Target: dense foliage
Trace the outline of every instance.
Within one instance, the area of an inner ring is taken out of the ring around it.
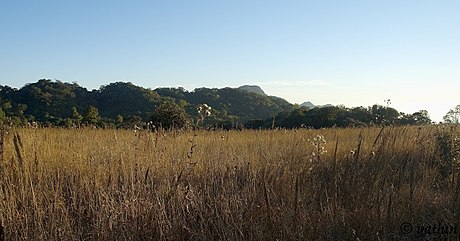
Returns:
[[[243,123],[251,119],[266,118],[283,111],[288,111],[292,109],[292,104],[283,99],[272,96],[267,96],[239,89],[229,88],[225,88],[219,89],[215,88],[211,89],[207,88],[198,88],[191,92],[186,91],[182,88],[160,88],[155,90],[159,95],[184,100],[192,106],[198,105],[202,103],[206,103],[211,106],[214,110],[211,120],[227,123],[238,120]],[[190,114],[195,113],[195,108],[188,108],[187,111]]]
[[[22,125],[35,121],[49,125],[68,125],[70,120],[72,125],[89,124],[95,124],[103,126],[120,124],[120,119],[125,120],[122,126],[128,126],[135,120],[141,123],[149,120],[156,109],[165,101],[174,102],[188,114],[188,118],[197,118],[196,107],[206,102],[213,107],[213,115],[205,121],[210,125],[224,125],[231,127],[255,118],[266,118],[282,111],[288,111],[293,107],[290,103],[280,98],[261,95],[242,90],[229,88],[219,89],[200,88],[190,92],[186,91],[182,88],[165,88],[154,90],[136,86],[131,83],[118,82],[103,86],[97,90],[89,91],[75,83],[67,83],[42,79],[35,83],[27,84],[19,90],[8,86],[0,86],[0,120],[7,120],[13,124]],[[85,113],[89,111],[90,106],[93,113],[97,111],[100,118],[88,120],[83,118]]]
[[[266,127],[273,125],[278,127],[291,128],[305,127],[308,128],[321,128],[337,126],[342,127],[370,126],[379,125],[417,125],[430,124],[431,122],[427,111],[423,110],[412,114],[407,114],[400,112],[393,108],[386,106],[378,105],[374,105],[367,108],[361,107],[349,108],[342,106],[331,106],[320,108],[309,109],[304,107],[299,107],[292,111],[279,114],[273,118],[267,119],[264,121],[259,121],[260,127]]]
[[[155,109],[151,119],[153,125],[160,128],[167,129],[177,129],[175,128],[181,129],[187,127],[188,123],[188,119],[185,112],[182,108],[173,102],[163,102],[159,107]]]
[[[411,114],[406,114],[388,106],[376,105],[365,108],[361,107],[349,108],[342,106],[326,106],[314,108],[304,106],[294,105],[281,98],[267,95],[258,86],[243,86],[239,88],[198,88],[192,91],[188,91],[182,88],[159,88],[154,90],[137,86],[131,83],[119,82],[108,84],[96,90],[89,91],[75,83],[68,83],[43,79],[35,83],[30,83],[19,89],[0,85],[0,121],[16,125],[23,125],[34,122],[40,123],[46,126],[67,126],[94,125],[108,127],[121,127],[128,128],[145,125],[149,120],[161,118],[173,118],[168,116],[155,117],[156,109],[164,102],[174,103],[184,112],[189,123],[196,123],[200,116],[196,110],[201,104],[206,104],[212,107],[212,114],[199,124],[210,127],[229,128],[297,128],[304,127],[319,128],[337,126],[410,125],[426,124],[431,123],[428,112],[424,110]],[[458,122],[458,110],[454,109],[447,114],[445,118],[446,122]]]

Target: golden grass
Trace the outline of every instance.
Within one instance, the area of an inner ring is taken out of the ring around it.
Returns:
[[[458,225],[458,210],[454,204],[459,191],[456,177],[446,185],[436,186],[436,169],[435,132],[438,127],[426,126],[420,129],[415,127],[399,127],[351,129],[244,131],[136,132],[121,130],[63,129],[12,130],[4,138],[4,151],[1,166],[0,214],[5,240],[379,240],[411,240],[417,237],[415,231],[408,235],[400,233],[400,225],[405,222],[431,224],[442,222]],[[327,143],[321,144],[327,152],[323,153],[311,143],[317,135],[323,135]]]

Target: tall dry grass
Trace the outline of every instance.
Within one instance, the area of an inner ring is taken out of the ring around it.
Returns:
[[[159,132],[152,133],[115,130],[20,129],[2,133],[3,145],[0,145],[0,212],[3,236],[6,240],[416,240],[428,237],[416,233],[417,225],[444,223],[458,226],[459,220],[458,198],[459,190],[457,172],[453,173],[447,182],[439,182],[437,163],[439,159],[436,149],[436,133],[440,127],[426,126],[421,128],[403,127],[310,130]],[[402,233],[400,227],[405,221],[414,224],[414,230],[409,234]],[[458,235],[445,236],[450,240],[458,240]]]

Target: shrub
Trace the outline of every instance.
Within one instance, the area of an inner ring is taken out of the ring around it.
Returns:
[[[167,129],[179,129],[187,127],[189,122],[185,111],[176,104],[172,102],[164,102],[154,111],[152,115],[151,120],[155,126],[160,128]]]
[[[436,140],[436,149],[439,159],[435,162],[439,172],[438,175],[438,184],[444,185],[449,183],[448,182],[451,178],[455,170],[459,168],[460,147],[460,138],[456,136],[456,126],[453,125],[448,127],[442,127],[437,131],[435,136]]]

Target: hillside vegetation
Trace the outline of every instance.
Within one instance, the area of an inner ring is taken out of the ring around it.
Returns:
[[[160,118],[153,116],[155,110],[166,102],[175,109],[179,109],[187,119],[186,123],[183,127],[191,126],[201,118],[196,109],[205,104],[213,109],[208,117],[200,122],[202,126],[210,128],[238,129],[245,128],[255,129],[282,128],[310,128],[391,125],[417,125],[430,124],[431,120],[427,111],[421,110],[411,114],[403,113],[389,106],[388,102],[386,106],[376,104],[368,107],[322,106],[292,104],[281,98],[267,95],[257,86],[243,86],[239,88],[198,88],[192,91],[188,91],[182,88],[158,88],[153,90],[135,85],[129,82],[117,82],[102,86],[98,89],[89,91],[75,83],[68,83],[43,79],[35,83],[28,84],[18,90],[7,86],[0,86],[0,123],[5,122],[11,125],[24,126],[32,122],[36,122],[43,126],[78,127],[82,125],[88,125],[109,128],[131,128],[135,126],[142,126],[150,120]],[[450,117],[446,119],[453,123],[458,122],[458,110],[452,110]],[[174,118],[165,116],[166,119]]]
[[[288,111],[292,109],[292,104],[281,98],[262,95],[234,88],[213,89],[205,88],[199,88],[190,92],[180,88],[161,88],[154,90],[140,87],[128,82],[119,82],[106,85],[97,90],[89,91],[75,83],[69,83],[47,80],[40,80],[35,83],[28,84],[20,89],[16,89],[6,86],[0,86],[0,111],[11,117],[15,123],[20,124],[29,121],[47,122],[54,125],[65,125],[65,119],[75,122],[72,108],[75,107],[77,112],[84,115],[90,106],[97,108],[102,119],[100,124],[114,123],[118,116],[128,119],[138,118],[144,121],[148,121],[155,109],[163,102],[170,101],[179,105],[188,113],[191,118],[196,117],[196,106],[206,103],[213,107],[213,115],[207,121],[212,124],[221,124],[231,125],[237,122],[243,123],[251,119],[266,119],[282,111]]]

